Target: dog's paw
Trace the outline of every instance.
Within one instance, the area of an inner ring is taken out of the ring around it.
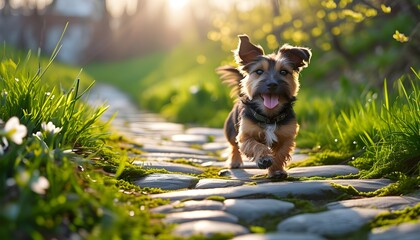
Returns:
[[[229,168],[232,169],[236,169],[241,167],[242,163],[243,162],[230,162],[228,165]]]
[[[286,171],[282,170],[278,170],[273,173],[270,173],[268,177],[272,179],[281,180],[283,180],[287,178],[288,177],[288,173]]]
[[[257,166],[261,169],[266,169],[268,168],[272,165],[273,161],[272,157],[268,156],[264,156],[257,160]]]

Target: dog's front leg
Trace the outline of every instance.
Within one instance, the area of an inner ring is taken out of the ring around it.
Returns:
[[[249,135],[245,134],[239,134],[238,137],[238,143],[241,153],[248,157],[251,161],[256,161],[258,167],[262,169],[265,169],[271,166],[273,161],[271,151],[266,145],[259,142],[253,137]]]
[[[287,162],[291,160],[291,153],[292,153],[295,146],[295,143],[293,138],[288,138],[283,142],[279,144],[279,143],[274,146],[273,147],[273,163],[271,167],[269,169],[268,174],[270,178],[283,179],[287,178],[288,175],[286,171]]]

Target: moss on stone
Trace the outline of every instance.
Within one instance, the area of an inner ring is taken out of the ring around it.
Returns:
[[[348,153],[343,152],[339,152],[328,150],[323,150],[325,151],[311,153],[313,154],[309,157],[304,161],[292,163],[290,164],[289,168],[296,167],[313,166],[328,165],[339,164],[351,160],[352,155]]]
[[[224,176],[220,176],[219,173],[223,168],[211,166],[211,167],[200,168],[204,171],[204,172],[200,174],[194,175],[197,177],[201,179],[208,178],[227,179],[229,179],[229,177]]]
[[[313,213],[320,212],[325,210],[327,209],[323,206],[318,206],[313,202],[308,200],[304,200],[299,198],[293,197],[289,197],[287,198],[276,198],[276,199],[292,203],[294,204],[294,210],[291,211],[292,216],[293,215],[303,213]]]
[[[385,196],[389,196],[405,194],[412,192],[417,189],[420,183],[420,177],[409,177],[402,174],[398,174],[396,178],[396,182],[389,184],[389,185],[372,192],[361,192],[356,189],[351,185],[347,186],[339,185],[341,184],[331,183],[332,186],[337,189],[350,196],[361,196],[366,197]]]
[[[369,225],[370,228],[374,228],[384,226],[394,225],[406,222],[418,222],[420,217],[420,203],[419,203],[413,207],[408,207],[402,210],[399,210],[388,213],[384,213],[380,214],[377,216],[375,218]]]
[[[210,196],[204,199],[209,200],[211,200],[216,201],[223,202],[227,199],[225,197],[221,196]]]
[[[267,232],[266,228],[265,228],[261,226],[255,226],[251,225],[253,226],[249,226],[249,229],[251,233],[261,233],[259,234],[265,233]]]

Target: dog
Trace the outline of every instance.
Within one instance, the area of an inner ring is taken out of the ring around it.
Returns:
[[[312,55],[311,50],[304,47],[296,47],[286,44],[281,47],[277,52],[265,55],[263,48],[252,43],[247,35],[239,35],[239,43],[237,49],[233,51],[238,67],[224,66],[215,69],[224,83],[232,87],[232,93],[238,97],[224,124],[224,133],[232,148],[227,161],[230,168],[240,168],[243,156],[256,163],[260,169],[268,169],[268,178],[283,179],[287,178],[286,166],[295,147],[295,138],[298,132],[299,128],[293,107],[300,86],[298,77],[302,69],[308,66]]]

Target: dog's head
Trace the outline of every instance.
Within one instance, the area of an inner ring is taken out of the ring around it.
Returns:
[[[260,108],[260,110],[269,115],[281,109],[282,105],[291,101],[297,95],[299,88],[299,83],[298,79],[300,71],[308,65],[311,57],[311,51],[307,48],[284,45],[275,53],[265,55],[261,46],[257,46],[251,43],[247,35],[240,35],[238,48],[234,51],[236,62],[238,63],[240,71],[244,77],[240,82],[240,92]]]

